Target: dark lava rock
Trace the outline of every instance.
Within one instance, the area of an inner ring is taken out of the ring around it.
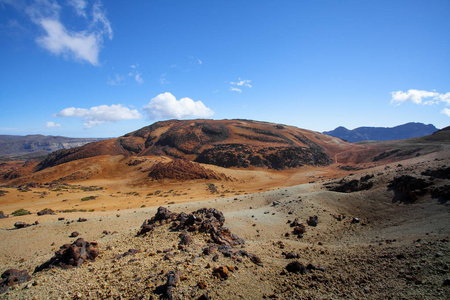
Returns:
[[[1,210],[0,212],[0,219],[8,218],[8,215],[5,215]]]
[[[81,217],[76,221],[81,222],[85,222],[88,220],[85,218],[81,218]]]
[[[421,173],[421,175],[430,176],[428,177],[437,178],[446,179],[450,179],[450,167],[444,168],[446,167],[444,167],[434,170],[427,170]]]
[[[169,260],[169,261],[173,259],[174,259],[175,255],[173,253],[169,252],[168,253],[167,252],[163,258],[165,260]]]
[[[193,241],[190,235],[186,232],[180,235],[180,240],[181,238],[179,245],[180,245],[186,246],[192,244]]]
[[[286,266],[286,270],[289,272],[294,273],[298,273],[303,274],[307,273],[307,269],[304,265],[297,261],[293,261]]]
[[[211,300],[211,297],[207,294],[209,293],[204,293],[206,294],[202,294],[197,300]]]
[[[213,244],[209,244],[204,248],[203,249],[203,254],[206,255],[210,255],[214,254],[217,250],[217,245]]]
[[[83,238],[79,238],[71,244],[65,244],[61,246],[59,250],[55,252],[55,256],[46,262],[41,265],[36,267],[34,272],[38,272],[47,269],[55,267],[60,267],[64,269],[68,269],[74,267],[78,267],[82,265],[85,261],[90,260],[94,260],[99,254],[98,246],[97,242],[86,242]]]
[[[299,218],[295,218],[293,222],[290,223],[290,227],[295,227],[300,225],[301,223],[299,222]]]
[[[403,175],[399,177],[394,177],[394,180],[389,183],[388,187],[396,192],[397,196],[401,196],[401,198],[407,201],[413,201],[417,200],[418,196],[424,196],[428,191],[427,187],[433,184],[421,178],[416,178],[412,176],[408,175]]]
[[[136,255],[134,254],[139,253],[142,251],[138,249],[129,249],[129,250],[125,252],[122,254],[117,255],[116,258],[119,259],[126,256],[131,255]]]
[[[255,254],[249,253],[248,252],[248,257],[249,257],[251,262],[253,262],[253,263],[258,265],[262,264],[262,260],[257,256]]]
[[[138,235],[142,235],[152,231],[154,228],[154,226],[152,225],[146,225],[146,224],[141,226],[141,229],[138,233]]]
[[[284,255],[286,259],[291,259],[300,258],[300,256],[297,252],[297,254],[293,252],[288,252],[290,253],[283,253],[283,255]]]
[[[80,234],[79,233],[75,231],[76,232],[72,232],[70,236],[71,237],[76,237]]]
[[[47,215],[55,215],[55,212],[53,210],[49,209],[46,209],[42,210],[38,212],[37,213],[38,216]]]
[[[26,269],[20,271],[16,269],[8,269],[1,275],[0,286],[0,293],[3,293],[7,291],[12,286],[20,283],[24,283],[32,279],[31,278],[31,277]]]
[[[296,227],[293,229],[293,233],[298,235],[303,234],[306,232],[306,227],[302,224],[300,224],[300,225]]]
[[[310,226],[314,226],[314,227],[318,225],[318,217],[316,216],[310,216],[307,222],[308,225]]]
[[[351,222],[351,224],[355,224],[360,223],[360,219],[356,217],[354,217]]]
[[[24,222],[16,222],[14,225],[15,228],[19,229],[31,226],[31,225]]]
[[[438,198],[444,202],[450,200],[450,185],[445,185],[440,187],[434,188],[431,190],[431,194],[433,198]]]
[[[180,277],[178,272],[176,271],[170,271],[167,275],[167,280],[165,286],[164,284],[164,289],[163,296],[170,300],[173,299],[173,289],[180,281]]]

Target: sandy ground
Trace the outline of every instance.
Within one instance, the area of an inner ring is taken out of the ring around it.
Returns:
[[[182,276],[173,293],[174,299],[196,299],[206,293],[213,299],[362,299],[448,299],[450,295],[448,283],[450,276],[450,228],[449,205],[427,195],[410,204],[394,201],[394,192],[386,188],[394,176],[405,174],[417,176],[425,169],[450,165],[449,153],[440,153],[371,168],[367,166],[358,171],[344,171],[334,166],[330,168],[305,168],[286,172],[248,171],[232,170],[229,175],[236,181],[197,181],[177,183],[165,182],[146,187],[130,187],[105,180],[89,181],[88,185],[104,188],[96,191],[84,191],[74,184],[68,189],[56,191],[40,188],[25,192],[10,188],[0,188],[8,192],[0,200],[1,210],[8,214],[19,208],[29,209],[34,214],[0,220],[0,259],[1,271],[11,268],[26,269],[32,274],[34,268],[49,259],[60,246],[75,241],[69,235],[76,230],[86,241],[97,241],[101,252],[96,260],[70,270],[57,268],[33,274],[30,282],[15,286],[0,296],[3,299],[158,299],[158,289],[165,284],[167,272],[177,270]],[[169,225],[158,226],[149,236],[135,236],[143,221],[153,216],[160,204],[175,212],[191,212],[203,207],[216,208],[224,213],[226,227],[246,241],[243,249],[260,257],[263,264],[255,264],[245,257],[240,261],[220,255],[216,261],[201,252],[209,237],[203,233],[192,233],[194,241],[185,251],[178,250],[179,232],[169,231]],[[374,175],[374,187],[367,191],[341,193],[328,191],[324,185],[344,177],[357,179],[367,174]],[[319,223],[317,227],[307,226],[303,239],[293,235],[288,222],[297,218],[305,224],[309,216],[318,216]],[[321,268],[302,274],[286,272],[285,265],[294,260]],[[219,280],[211,274],[217,266],[228,266],[234,270],[226,280]],[[36,212],[44,208],[51,208],[56,211],[75,209],[83,211],[37,216]],[[14,230],[14,223],[19,221],[30,223],[38,221],[38,225]],[[117,258],[129,249],[140,249],[140,254]],[[165,248],[175,254],[175,259],[163,260]],[[283,252],[293,252],[299,255],[297,259],[285,259]],[[219,193],[211,193],[207,186],[213,182]],[[80,201],[87,196],[97,196],[94,200]],[[87,222],[76,222],[79,217],[87,218]],[[353,217],[359,218],[360,223],[352,224]],[[440,184],[448,184],[448,180],[441,180]]]

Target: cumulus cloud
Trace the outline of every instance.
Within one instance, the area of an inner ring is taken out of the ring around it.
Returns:
[[[406,92],[400,91],[391,92],[392,97],[391,104],[399,105],[405,102],[411,102],[417,104],[421,104],[428,105],[437,104],[441,102],[445,102],[446,104],[450,105],[450,92],[443,94],[439,93],[435,91],[429,91],[421,90],[411,89]]]
[[[443,114],[448,115],[446,116],[450,117],[450,109],[449,108],[445,108],[440,112]]]
[[[406,92],[400,91],[391,92],[392,98],[390,104],[399,105],[405,102],[411,102],[420,105],[432,105],[444,103],[445,105],[450,106],[450,92],[444,93],[438,93],[436,90],[430,91],[411,89]],[[445,108],[440,112],[450,117],[450,108]]]
[[[182,98],[178,101],[171,93],[167,92],[158,95],[152,99],[148,104],[143,107],[143,109],[147,114],[149,118],[153,120],[158,119],[182,119],[196,117],[211,117],[215,112],[207,107],[200,101],[194,101],[189,98]]]
[[[138,119],[142,118],[142,115],[136,110],[132,110],[119,104],[114,104],[110,106],[106,105],[95,106],[89,109],[72,107],[64,109],[55,115],[59,117],[72,117],[81,118],[85,121],[84,126],[86,128],[90,128],[97,125],[105,123],[115,122],[123,120]]]
[[[238,78],[238,81],[234,82],[230,82],[231,86],[232,85],[229,90],[237,92],[242,93],[242,88],[246,87],[247,88],[252,88],[251,81],[252,80],[244,80],[240,78]]]
[[[48,123],[47,121],[45,126],[48,128],[57,128],[62,126],[61,124],[50,121]]]
[[[142,84],[143,82],[143,80],[141,76],[141,73],[137,72],[134,78],[135,78],[135,79],[138,84]]]
[[[102,7],[100,0],[93,1],[83,0],[70,0],[66,1],[46,0],[32,0],[28,1],[19,1],[3,2],[12,5],[16,10],[24,11],[34,24],[38,25],[44,33],[36,39],[37,44],[43,48],[56,55],[61,55],[66,58],[72,58],[78,61],[82,61],[87,62],[95,66],[99,65],[98,57],[103,44],[103,39],[106,35],[109,39],[113,39],[113,33],[111,25]],[[67,19],[71,18],[70,14],[65,12],[69,12],[74,16],[83,19],[80,23],[85,25],[84,30],[71,30],[67,20],[62,20],[61,16],[70,16]]]

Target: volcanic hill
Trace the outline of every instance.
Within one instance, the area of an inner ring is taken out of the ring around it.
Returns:
[[[304,165],[326,165],[330,164],[335,153],[352,148],[350,144],[319,133],[283,125],[246,120],[224,120],[220,121],[210,120],[171,120],[156,123],[120,137],[89,144],[76,148],[54,152],[37,166],[37,170],[41,170],[75,160],[102,155],[117,155],[146,157],[151,156],[166,156],[177,159],[185,159],[195,162],[225,167],[265,167],[271,169],[295,168]]]

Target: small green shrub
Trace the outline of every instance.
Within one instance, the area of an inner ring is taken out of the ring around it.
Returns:
[[[85,197],[80,200],[82,201],[87,201],[96,199],[97,196],[87,196],[89,197]]]
[[[31,213],[27,210],[23,209],[19,209],[17,210],[10,214],[14,216],[18,216],[27,215]]]

